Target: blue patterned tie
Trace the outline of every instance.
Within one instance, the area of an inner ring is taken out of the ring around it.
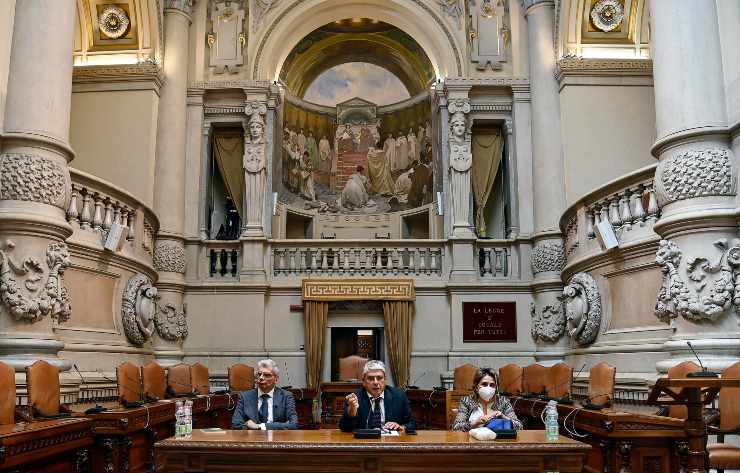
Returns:
[[[370,415],[368,423],[368,428],[381,428],[381,415],[380,404],[382,401],[382,397],[372,398],[373,408]]]
[[[262,403],[259,409],[259,423],[264,423],[268,422],[269,416],[268,404],[269,400],[269,394],[262,394],[261,397]]]

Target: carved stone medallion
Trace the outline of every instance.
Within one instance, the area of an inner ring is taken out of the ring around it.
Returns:
[[[537,245],[532,251],[531,258],[531,266],[534,274],[550,271],[560,272],[564,268],[566,260],[563,246],[560,242],[552,241],[548,241]]]
[[[156,314],[156,305],[157,289],[153,286],[150,278],[145,275],[139,273],[130,278],[123,293],[121,311],[122,321],[126,337],[136,346],[140,346],[150,339],[154,331],[154,318]]]
[[[586,273],[577,273],[571,279],[563,291],[563,297],[569,335],[579,344],[590,344],[597,338],[601,322],[602,310],[600,295],[598,287],[593,277]]]
[[[161,304],[154,320],[158,334],[162,338],[169,341],[173,341],[184,340],[188,334],[188,329],[186,315],[186,305],[184,305],[182,310],[178,311],[176,306],[170,303]]]
[[[624,8],[622,4],[619,0],[599,0],[592,8],[590,16],[594,26],[603,32],[609,32],[619,27],[624,18]]]
[[[565,332],[566,322],[563,304],[558,302],[554,304],[545,306],[540,314],[537,313],[536,305],[532,302],[530,306],[530,311],[532,319],[531,326],[531,335],[534,340],[541,340],[551,342],[556,342]]]
[[[162,242],[157,242],[153,259],[156,270],[169,272],[184,273],[186,265],[184,249],[181,244],[171,241],[160,241]]]
[[[117,39],[123,36],[128,30],[130,23],[129,18],[125,10],[115,5],[106,5],[103,9],[98,18],[98,22],[101,33],[109,39]]]

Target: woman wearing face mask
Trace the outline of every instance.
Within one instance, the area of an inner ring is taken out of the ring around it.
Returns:
[[[461,399],[457,414],[451,430],[467,432],[472,429],[484,426],[491,420],[496,418],[507,419],[511,421],[515,430],[520,430],[524,427],[517,417],[511,404],[508,399],[498,394],[494,374],[489,368],[481,368],[474,378],[473,393]]]

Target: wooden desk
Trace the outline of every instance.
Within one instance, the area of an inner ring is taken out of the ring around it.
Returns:
[[[80,473],[88,471],[88,449],[93,443],[93,434],[90,420],[82,418],[64,419],[6,425],[0,426],[0,471],[4,472],[49,471],[64,473]]]
[[[475,441],[467,433],[438,431],[419,431],[417,436],[405,435],[375,439],[354,439],[352,434],[333,430],[297,431],[228,431],[216,434],[208,434],[194,430],[191,439],[179,440],[172,438],[158,442],[155,446],[159,473],[192,473],[236,471],[251,471],[300,472],[335,471],[364,473],[381,472],[501,472],[543,472],[551,470],[566,473],[581,472],[584,457],[590,446],[564,437],[555,442],[544,442],[544,431],[521,431],[517,440],[486,442]]]
[[[687,439],[683,420],[655,415],[632,413],[609,409],[594,411],[579,409],[577,405],[558,404],[558,409],[561,435],[573,437],[594,447],[587,457],[584,471],[596,473],[626,471],[634,473],[672,473],[681,471],[687,462]],[[540,417],[547,403],[540,400],[513,397],[511,400],[518,417],[525,422],[525,429],[544,428]],[[562,426],[563,422],[578,435],[572,435]]]

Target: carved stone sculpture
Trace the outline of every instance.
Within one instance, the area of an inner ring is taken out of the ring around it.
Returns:
[[[541,340],[549,342],[556,342],[565,333],[566,323],[563,303],[557,303],[550,305],[546,305],[538,315],[535,303],[531,303],[530,307],[531,319],[531,335],[534,340]]]
[[[115,5],[106,5],[103,9],[98,18],[99,29],[104,36],[110,39],[117,39],[122,37],[128,30],[130,24],[130,20],[125,10]]]
[[[612,31],[618,27],[624,18],[624,6],[617,0],[600,0],[595,4],[594,4],[591,10],[590,16],[593,23],[597,28],[603,32],[608,32]]]
[[[182,311],[178,311],[176,306],[170,303],[160,305],[157,315],[154,320],[158,334],[162,338],[169,341],[175,341],[184,340],[188,334],[188,329],[186,317],[186,305],[183,305]]]
[[[602,310],[600,295],[598,287],[593,277],[586,273],[577,273],[571,279],[563,291],[563,297],[568,328],[568,332],[571,338],[579,344],[590,344],[597,338],[601,322]]]
[[[247,233],[262,234],[262,218],[264,203],[264,196],[266,185],[266,149],[264,135],[264,116],[266,112],[266,104],[258,102],[247,103],[245,113],[250,116],[248,125],[249,129],[245,141],[243,164],[245,173],[246,199],[246,225]]]
[[[0,200],[14,200],[38,202],[58,207],[66,211],[67,203],[67,197],[71,191],[71,183],[67,169],[50,159],[29,154],[7,153],[0,155]]]
[[[48,269],[48,276],[42,289],[39,284],[44,270],[41,264],[36,258],[27,257],[19,264],[12,260],[10,253],[15,247],[14,242],[8,241],[0,251],[0,299],[14,318],[19,321],[36,322],[47,316],[51,316],[60,322],[64,322],[68,320],[71,314],[71,307],[68,294],[64,285],[63,274],[65,269],[71,265],[68,249],[64,242],[54,242],[49,244],[46,251],[46,265]],[[15,279],[19,275],[25,279],[22,283]]]
[[[261,23],[262,17],[270,11],[280,0],[251,0],[253,6],[251,9],[251,14],[253,18],[252,26],[252,30],[256,31]]]
[[[711,196],[734,196],[736,192],[736,179],[732,164],[734,158],[729,150],[716,148],[718,149],[690,150],[674,155],[659,164],[656,174],[661,179],[656,179],[656,188],[661,206],[676,201],[698,197]]]
[[[506,51],[509,41],[509,29],[506,23],[505,5],[503,0],[469,0],[469,25],[468,38],[470,42],[470,60],[476,63],[477,70],[485,70],[489,65],[493,71],[502,68],[502,63],[506,61]]]
[[[656,255],[656,262],[662,267],[663,281],[657,297],[655,308],[655,315],[664,322],[680,316],[693,322],[714,321],[725,314],[740,307],[740,239],[718,239],[713,246],[719,251],[719,255],[694,257],[687,261],[684,269],[681,265],[683,254],[680,248],[671,240],[661,240]]]
[[[531,263],[533,274],[550,271],[560,272],[564,268],[566,260],[564,250],[562,243],[555,241],[547,241],[539,244],[532,250],[531,257]]]
[[[160,271],[184,273],[186,266],[184,249],[182,245],[173,241],[158,241],[156,245],[153,260],[156,269]]]
[[[436,0],[436,2],[444,13],[452,19],[454,23],[460,26],[460,19],[463,13],[463,9],[462,0]]]
[[[139,273],[130,278],[123,293],[122,302],[121,313],[124,332],[129,341],[136,346],[140,346],[150,339],[154,331],[154,318],[156,314],[156,307],[157,289],[153,286],[150,278],[145,275]]]
[[[237,73],[239,68],[244,62],[242,50],[246,45],[246,36],[243,30],[244,25],[245,11],[238,2],[232,1],[213,3],[210,10],[210,17],[212,30],[208,35],[208,42],[210,51],[209,60],[210,66],[215,68],[217,74],[223,73],[227,70],[231,73]]]
[[[471,194],[470,175],[470,169],[472,164],[471,137],[467,116],[471,109],[468,99],[452,99],[447,108],[452,115],[450,119],[450,135],[449,139],[450,151],[450,168],[453,199],[453,225],[455,229],[470,227],[470,198]]]

